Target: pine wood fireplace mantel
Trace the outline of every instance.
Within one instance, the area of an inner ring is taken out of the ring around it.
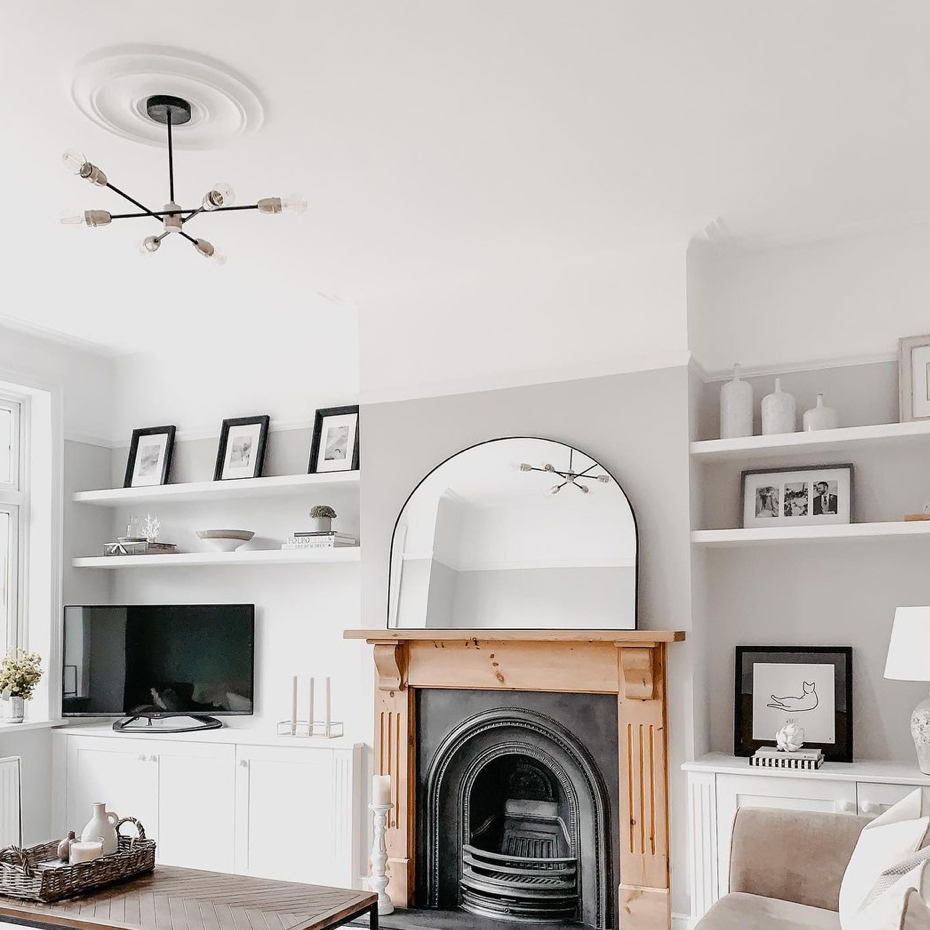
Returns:
[[[622,930],[666,930],[670,927],[666,667],[667,645],[686,639],[683,631],[542,630],[381,630],[346,630],[346,639],[363,639],[373,646],[378,685],[375,694],[375,770],[391,776],[394,804],[387,830],[390,877],[388,890],[395,904],[402,907],[413,903],[416,850],[415,816],[416,806],[416,706],[414,694],[416,688],[446,688],[616,694],[618,699],[620,802],[619,822],[621,883],[619,887],[618,908]]]

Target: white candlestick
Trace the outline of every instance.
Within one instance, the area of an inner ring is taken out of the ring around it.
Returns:
[[[292,689],[292,702],[291,725],[291,729],[292,735],[296,733],[298,707],[298,676],[293,676]]]
[[[76,841],[71,844],[69,858],[70,864],[74,864],[91,861],[101,856],[103,848],[103,840],[96,840],[94,841]]]
[[[328,675],[325,680],[325,728],[327,739],[330,735],[331,725],[331,679]]]
[[[372,779],[372,805],[377,806],[392,805],[391,792],[391,779],[390,775],[374,775]]]
[[[374,839],[370,855],[371,867],[371,876],[369,880],[369,886],[378,894],[378,915],[387,915],[393,913],[394,909],[393,903],[386,891],[389,880],[386,874],[387,853],[385,835],[387,815],[392,806],[390,802],[386,805],[371,804],[369,808],[373,814]]]
[[[311,676],[309,687],[309,697],[308,720],[309,728],[308,735],[313,736],[313,727],[315,714],[314,701],[315,679]]]

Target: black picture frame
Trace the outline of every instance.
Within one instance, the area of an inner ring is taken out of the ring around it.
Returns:
[[[854,745],[853,680],[853,648],[849,646],[800,646],[737,646],[735,650],[734,683],[734,754],[741,757],[752,756],[759,748],[775,746],[775,739],[757,740],[753,738],[753,687],[752,666],[755,661],[822,664],[828,662],[834,665],[834,700],[835,704],[834,743],[805,742],[805,747],[822,749],[826,761],[852,762]]]
[[[167,435],[164,454],[157,485],[164,485],[168,483],[176,431],[174,424],[133,430],[127,461],[123,487],[128,488],[136,486],[154,486],[152,485],[133,485],[133,481],[140,439],[147,436],[160,435]]]
[[[216,461],[214,473],[214,481],[229,480],[248,480],[254,478],[261,477],[263,468],[271,417],[267,415],[256,416],[224,419],[222,425],[218,444]],[[245,475],[224,475],[226,454],[230,430],[237,427],[260,425],[259,436],[255,455],[251,462],[251,474]]]
[[[740,497],[739,504],[740,526],[746,529],[746,498],[747,478],[762,475],[780,475],[788,473],[799,472],[835,471],[842,470],[848,471],[849,479],[849,517],[848,524],[855,522],[855,469],[852,463],[828,464],[761,468],[742,470],[740,480]],[[796,525],[847,525],[829,521],[820,522],[813,518],[802,523]],[[772,526],[782,526],[787,525],[780,519]]]
[[[308,466],[308,474],[318,474],[318,462],[320,447],[325,420],[330,417],[356,415],[355,427],[354,444],[350,467],[341,469],[336,469],[324,473],[338,473],[358,470],[360,466],[360,421],[358,404],[338,407],[318,409],[315,414]]]

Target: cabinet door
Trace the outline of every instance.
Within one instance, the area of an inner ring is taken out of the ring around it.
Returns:
[[[158,771],[151,743],[145,740],[83,737],[68,737],[66,805],[68,826],[79,834],[91,816],[93,802],[105,802],[108,809],[122,817],[133,816],[141,821],[150,837],[158,840]],[[122,829],[127,836],[132,834],[128,826]]]
[[[319,749],[238,746],[237,750],[236,783],[237,802],[236,840],[237,844],[236,871],[262,877],[326,885],[346,884],[346,856],[335,854],[335,828],[339,816],[334,799],[335,771],[333,750]]]
[[[234,871],[235,747],[228,745],[214,745],[180,741],[164,741],[157,744],[159,861],[168,864],[198,869],[227,872]]]
[[[870,783],[859,782],[857,786],[858,810],[861,815],[876,818],[915,790],[915,786],[910,786],[894,784]],[[930,803],[930,788],[923,787],[923,793]]]
[[[721,896],[728,893],[731,837],[734,820],[739,807],[760,807],[791,810],[851,814],[857,814],[857,794],[855,782],[837,781],[791,776],[731,775],[717,774],[716,779],[717,836],[718,852],[718,878]]]

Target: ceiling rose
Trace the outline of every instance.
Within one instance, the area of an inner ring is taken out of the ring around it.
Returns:
[[[77,67],[71,86],[72,99],[84,115],[97,125],[120,137],[154,146],[164,146],[164,129],[150,119],[146,106],[155,86],[160,93],[181,98],[190,104],[190,120],[177,128],[173,145],[180,149],[201,150],[220,148],[239,138],[255,134],[263,124],[264,108],[260,96],[246,80],[218,62],[200,55],[177,48],[143,45],[122,45],[101,50],[84,59]]]

